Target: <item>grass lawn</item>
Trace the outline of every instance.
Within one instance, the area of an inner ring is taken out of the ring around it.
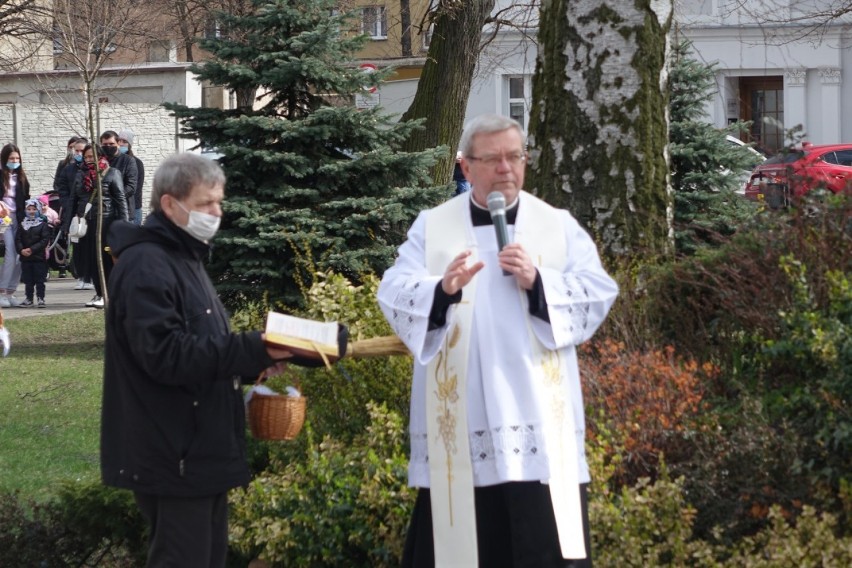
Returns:
[[[0,359],[0,490],[20,490],[22,496],[40,500],[50,495],[52,486],[62,480],[97,480],[99,475],[99,434],[103,355],[103,311],[94,311],[7,320],[4,324],[11,334],[12,349],[8,357]]]

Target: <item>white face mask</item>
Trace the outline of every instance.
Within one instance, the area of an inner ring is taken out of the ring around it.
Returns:
[[[186,226],[179,226],[189,234],[198,240],[206,243],[215,236],[219,228],[221,219],[220,217],[197,211],[192,210],[188,210],[182,205],[180,201],[175,200],[179,207],[185,211],[189,216],[188,221]]]

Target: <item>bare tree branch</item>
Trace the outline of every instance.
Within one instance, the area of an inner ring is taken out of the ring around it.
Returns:
[[[724,21],[738,14],[736,25],[743,26],[756,26],[764,31],[764,41],[770,45],[782,45],[809,39],[816,43],[821,42],[828,29],[836,26],[852,24],[852,0],[719,0],[719,18]]]
[[[45,0],[0,0],[0,70],[11,71],[19,70],[30,60],[37,57],[46,41],[40,30],[40,25],[50,19],[50,11],[45,5]]]

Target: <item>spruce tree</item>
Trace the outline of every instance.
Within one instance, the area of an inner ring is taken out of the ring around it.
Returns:
[[[227,176],[225,214],[208,267],[222,295],[231,305],[269,293],[270,299],[294,306],[301,300],[300,286],[309,286],[315,270],[339,272],[358,283],[360,275],[370,272],[381,274],[393,261],[395,253],[416,213],[450,196],[448,187],[432,187],[428,172],[445,149],[405,152],[400,149],[420,123],[397,123],[379,108],[358,111],[349,101],[368,83],[380,80],[382,75],[367,76],[354,62],[354,55],[366,38],[344,32],[352,27],[349,16],[335,12],[335,2],[327,0],[253,0],[254,12],[247,16],[219,14],[222,36],[199,43],[213,58],[192,68],[199,78],[236,92],[238,108],[233,110],[166,105],[180,120],[186,135],[223,154],[220,160]]]
[[[702,246],[718,242],[718,237],[732,234],[738,225],[753,215],[756,208],[735,192],[741,182],[741,172],[755,166],[755,155],[745,148],[733,145],[725,139],[728,133],[745,129],[746,123],[736,123],[723,130],[718,129],[706,121],[705,103],[712,99],[716,87],[714,67],[698,61],[690,56],[691,48],[690,42],[682,42],[674,47],[670,78],[670,145],[672,184],[675,194],[675,207],[674,218],[676,245],[679,254],[691,254]]]

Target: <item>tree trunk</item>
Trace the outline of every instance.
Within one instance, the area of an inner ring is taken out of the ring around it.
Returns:
[[[494,7],[494,0],[472,0],[464,3],[447,3],[438,8],[435,20],[435,25],[425,64],[414,99],[401,120],[425,119],[425,129],[414,133],[405,147],[405,151],[418,151],[441,145],[449,146],[451,153],[437,163],[431,174],[436,184],[450,183],[457,145],[462,132],[466,109],[478,56],[483,25]]]
[[[185,2],[175,2],[174,9],[179,19],[178,26],[185,52],[185,58],[186,62],[194,62],[194,51],[193,47],[195,39],[195,32],[192,26],[189,12]]]
[[[555,206],[568,208],[596,238],[605,256],[640,253],[650,256],[672,252],[671,239],[672,196],[668,180],[668,106],[666,82],[667,34],[671,24],[672,0],[578,0],[552,0],[543,2],[540,21],[538,57],[534,79],[530,129],[531,164],[526,187]]]
[[[412,57],[411,31],[410,0],[400,0],[401,46],[401,55],[404,57]]]

